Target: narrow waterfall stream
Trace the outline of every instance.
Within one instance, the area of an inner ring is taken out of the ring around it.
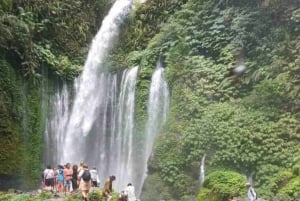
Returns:
[[[50,98],[50,105],[52,113],[46,118],[46,122],[44,136],[45,145],[44,146],[44,160],[50,164],[57,165],[60,159],[63,152],[63,143],[65,135],[65,127],[68,121],[69,115],[69,109],[70,95],[66,83],[63,83],[62,89],[58,89],[54,96]]]
[[[143,168],[144,173],[143,178],[143,182],[147,175],[147,162],[151,154],[154,141],[157,134],[158,134],[166,120],[169,112],[169,91],[167,83],[165,80],[164,73],[165,70],[162,65],[158,60],[156,68],[152,76],[148,101],[148,107],[147,111],[148,115],[148,118],[146,126],[146,134],[144,142],[145,146],[145,150],[143,158],[144,159]],[[141,187],[136,190],[141,193]]]
[[[205,179],[205,162],[206,154],[204,154],[201,160],[200,167],[199,175],[199,179],[200,185],[202,185]]]

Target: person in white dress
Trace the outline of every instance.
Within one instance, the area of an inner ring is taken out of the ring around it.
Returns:
[[[124,192],[125,190],[125,195],[126,193],[128,197],[128,201],[135,201],[137,200],[135,194],[135,189],[134,187],[130,182],[125,189]]]

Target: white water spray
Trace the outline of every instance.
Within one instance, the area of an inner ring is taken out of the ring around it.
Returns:
[[[153,75],[150,89],[148,114],[149,118],[147,125],[146,142],[144,145],[145,150],[140,150],[141,146],[140,141],[142,136],[136,136],[134,130],[135,88],[138,70],[138,67],[127,69],[120,73],[111,74],[105,68],[105,61],[118,35],[119,28],[124,18],[128,13],[133,1],[123,0],[117,0],[108,15],[103,22],[100,30],[95,37],[91,46],[85,65],[83,73],[75,83],[74,87],[76,91],[72,109],[64,112],[55,110],[56,116],[49,120],[49,124],[53,129],[46,128],[45,135],[46,138],[50,138],[46,151],[56,154],[52,158],[52,162],[64,164],[68,162],[75,164],[84,161],[91,167],[96,167],[100,175],[100,179],[102,184],[109,175],[114,175],[118,178],[114,183],[114,189],[118,191],[122,190],[129,183],[133,183],[136,187],[138,195],[141,191],[142,185],[146,175],[144,176],[147,167],[146,163],[151,153],[154,139],[166,118],[169,106],[169,97],[167,84],[163,79],[164,70],[160,63]],[[68,96],[68,92],[64,95],[60,94],[54,101],[54,108],[60,108],[60,105],[68,105],[71,101],[64,98]]]
[[[206,154],[204,154],[201,160],[200,169],[199,177],[200,185],[202,185],[205,179],[205,162]]]
[[[70,95],[69,95],[66,83],[63,83],[62,89],[57,91],[53,97],[50,100],[51,113],[48,116],[46,120],[46,125],[44,137],[45,141],[45,146],[44,160],[48,162],[47,164],[56,164],[59,159],[60,159],[63,152],[62,147],[64,139],[65,127],[68,121],[69,115],[69,103]]]
[[[134,68],[130,70],[126,70],[122,79],[121,86],[122,86],[118,103],[118,117],[116,131],[117,129],[117,135],[115,139],[116,143],[115,147],[111,147],[111,153],[116,152],[116,157],[112,163],[112,171],[115,171],[115,174],[121,182],[117,182],[117,189],[121,189],[125,187],[128,183],[133,182],[134,166],[138,164],[138,161],[133,161],[133,150],[134,146],[133,142],[134,134],[134,120],[135,98],[135,90],[138,67],[134,67]]]
[[[105,75],[102,74],[102,79],[98,77],[104,70],[105,59],[112,48],[114,43],[116,40],[119,33],[119,28],[123,21],[130,11],[133,1],[131,0],[117,0],[103,21],[100,29],[93,40],[81,77],[78,94],[77,92],[71,115],[68,123],[64,145],[66,150],[73,150],[74,145],[76,145],[82,136],[87,136],[89,133],[93,124],[97,117],[97,109],[105,103],[99,103],[108,86],[105,86]],[[78,156],[83,150],[80,149],[79,152],[75,151],[64,151],[63,157],[61,158],[61,162],[72,161],[77,161],[82,160]]]
[[[165,70],[162,65],[158,60],[156,68],[152,76],[150,88],[150,92],[148,102],[148,110],[147,108],[148,118],[146,128],[146,134],[144,144],[145,142],[145,152],[143,158],[145,160],[144,165],[144,169],[143,182],[147,175],[147,162],[151,154],[154,141],[157,134],[158,134],[166,120],[169,112],[169,91],[167,83],[165,80],[164,73]],[[141,192],[141,188],[138,188],[138,192]]]

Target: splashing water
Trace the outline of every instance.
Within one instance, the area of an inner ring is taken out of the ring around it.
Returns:
[[[107,78],[103,71],[105,71],[105,60],[115,41],[119,33],[119,28],[125,18],[130,11],[133,1],[131,0],[117,0],[103,21],[100,29],[93,40],[87,59],[85,63],[84,70],[80,78],[80,83],[78,91],[76,95],[71,115],[68,123],[64,145],[64,148],[69,151],[64,151],[63,157],[61,158],[61,162],[72,161],[79,161],[78,154],[84,150],[82,149],[75,149],[79,151],[76,151],[72,148],[80,141],[82,136],[88,136],[93,124],[97,117],[97,111],[99,107],[104,107],[105,103],[105,99],[102,98],[108,88],[106,80]]]
[[[144,143],[145,143],[145,152],[143,158],[145,160],[143,170],[144,170],[143,181],[146,177],[147,167],[147,161],[151,154],[154,141],[157,134],[158,134],[166,120],[169,112],[169,92],[167,82],[165,81],[164,74],[165,69],[163,67],[160,61],[158,61],[156,68],[152,76],[150,88],[150,92],[148,102],[148,107],[147,111],[148,115],[148,118],[146,126],[146,135]],[[137,188],[137,192],[141,193],[141,188]]]
[[[205,179],[205,162],[206,154],[204,154],[201,160],[199,175],[199,179],[200,185],[202,185]]]
[[[135,88],[138,70],[138,67],[127,69],[119,73],[109,73],[105,67],[106,59],[116,40],[118,35],[120,26],[132,7],[132,1],[124,0],[117,0],[110,11],[108,15],[104,20],[101,28],[93,40],[87,59],[85,63],[84,70],[79,79],[75,81],[75,97],[72,108],[68,109],[71,101],[70,94],[64,89],[52,100],[55,115],[49,119],[46,127],[45,136],[48,140],[46,149],[48,154],[46,158],[50,158],[52,152],[52,161],[64,164],[68,162],[75,164],[84,161],[91,167],[97,167],[102,185],[105,179],[110,175],[114,175],[118,178],[114,183],[114,187],[118,192],[122,189],[129,183],[133,183],[137,188],[137,194],[140,193],[143,181],[145,176],[135,176],[145,174],[147,160],[150,156],[155,136],[159,131],[168,114],[169,100],[168,88],[164,78],[164,69],[159,62],[153,75],[151,83],[148,106],[148,120],[144,145],[146,151],[141,151],[136,143],[138,137],[134,131]],[[143,154],[143,158],[137,157],[138,154]]]

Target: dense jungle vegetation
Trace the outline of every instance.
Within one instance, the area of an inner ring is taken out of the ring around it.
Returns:
[[[252,1],[219,0],[159,1],[152,0],[141,6],[139,10],[132,14],[122,40],[116,52],[119,57],[118,63],[124,63],[128,66],[138,64],[142,66],[139,84],[138,99],[140,111],[145,101],[149,78],[157,60],[161,57],[166,68],[171,95],[171,113],[163,130],[156,141],[153,155],[149,162],[149,174],[142,195],[142,200],[226,200],[229,195],[244,195],[246,178],[252,178],[260,198],[294,200],[300,194],[299,155],[300,128],[299,123],[299,86],[299,62],[300,2],[274,0]],[[199,169],[201,158],[206,155],[205,165],[207,177],[199,191]],[[233,68],[244,64],[247,70],[243,75],[233,73]],[[145,114],[141,111],[139,117]],[[199,192],[198,197],[193,197]]]
[[[251,177],[259,196],[269,200],[298,200],[300,193],[300,36],[300,2],[296,0],[149,0],[145,3],[137,5],[126,22],[118,45],[111,54],[112,66],[128,66],[141,65],[137,89],[137,130],[142,130],[145,120],[148,89],[151,76],[158,58],[162,60],[166,70],[171,96],[170,114],[166,124],[157,138],[153,152],[148,164],[149,173],[143,188],[141,200],[145,201],[164,200],[173,201],[180,200],[217,201],[226,200],[229,195],[243,196],[247,193],[244,184]],[[46,82],[50,94],[53,86],[63,80],[71,80],[80,73],[91,40],[111,4],[110,0],[1,0],[0,5],[1,22],[0,27],[0,74],[0,181],[9,181],[15,175],[22,176],[20,181],[26,181],[26,187],[34,187],[40,175],[43,123],[46,108],[41,92]],[[199,168],[201,160],[205,154],[206,179],[203,184],[199,184]],[[243,74],[234,74],[234,69],[241,65],[247,66]]]
[[[105,0],[21,0],[0,0],[0,7],[0,96],[0,187],[5,188],[12,186],[30,189],[35,188],[39,185],[42,166],[42,155],[44,123],[47,110],[47,96],[60,82],[71,80],[81,72],[91,39],[95,34],[101,25],[101,22],[112,2]]]

